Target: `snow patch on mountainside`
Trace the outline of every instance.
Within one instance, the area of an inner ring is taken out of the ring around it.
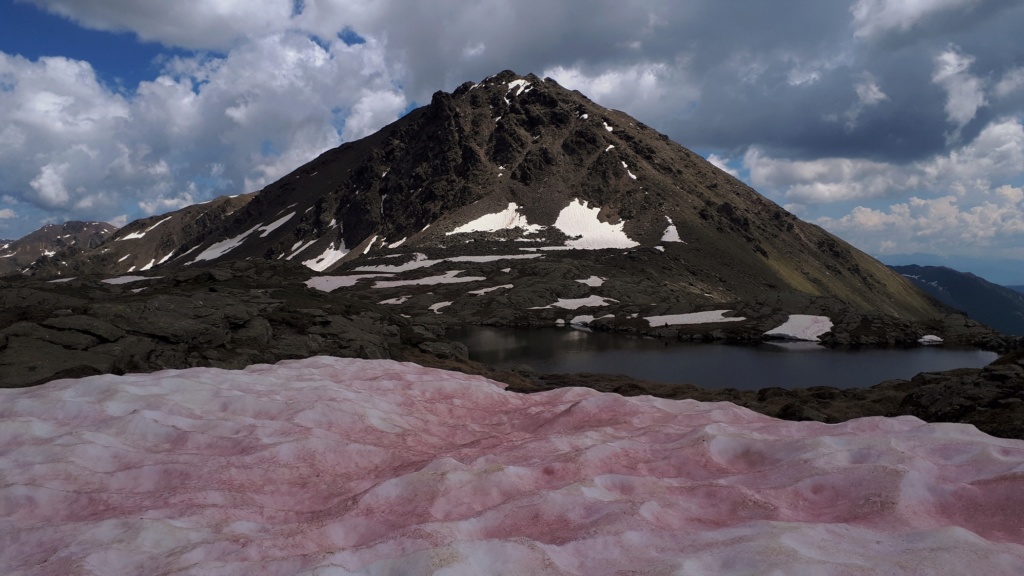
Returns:
[[[679,314],[654,316],[647,317],[642,319],[646,319],[651,327],[659,327],[673,325],[683,325],[728,322],[745,321],[746,317],[726,317],[723,315],[731,310],[716,310],[714,311],[709,311]]]
[[[342,240],[338,242],[337,248],[333,243],[320,255],[312,259],[301,262],[303,265],[313,270],[322,272],[342,259],[349,251]]]
[[[486,280],[486,277],[476,277],[472,276],[462,277],[457,276],[463,272],[460,270],[451,270],[442,275],[408,280],[388,280],[378,281],[374,283],[374,288],[387,288],[417,285],[427,285],[448,284],[472,282]]]
[[[482,216],[445,234],[448,235],[477,232],[496,232],[502,230],[522,229],[527,234],[538,232],[544,228],[543,226],[529,224],[525,216],[520,213],[517,203],[511,202],[503,211]]]
[[[355,286],[360,280],[391,276],[391,274],[352,274],[343,276],[316,276],[306,281],[305,285],[311,288],[327,292],[331,292],[339,288]]]
[[[832,330],[833,322],[826,316],[805,315],[795,314],[789,316],[785,323],[765,333],[765,336],[794,340],[809,341],[818,341],[819,337]]]
[[[683,242],[680,237],[677,229],[670,217],[666,216],[665,217],[668,223],[668,226],[664,232],[661,241],[664,242]]]
[[[222,256],[241,245],[247,237],[260,228],[260,224],[237,236],[217,242],[211,245],[185,265],[190,265],[202,261],[214,260]]]
[[[600,212],[600,207],[588,208],[588,202],[574,199],[567,207],[561,210],[554,226],[571,239],[565,243],[566,248],[579,249],[631,248],[640,245],[628,237],[623,230],[624,222],[613,224],[606,222],[601,222],[598,216]]]
[[[593,307],[606,306],[610,303],[618,302],[617,300],[594,295],[583,298],[567,298],[569,299],[560,298],[555,302],[547,306],[533,307],[528,309],[540,309],[559,308],[573,310],[583,307]]]

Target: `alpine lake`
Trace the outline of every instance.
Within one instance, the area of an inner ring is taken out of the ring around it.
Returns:
[[[572,328],[524,329],[466,326],[450,330],[447,337],[468,347],[470,359],[504,369],[525,367],[539,373],[594,373],[619,374],[639,379],[665,383],[687,383],[709,388],[732,388],[744,390],[778,387],[790,389],[823,386],[842,388],[866,388],[887,380],[911,378],[919,373],[982,367],[996,359],[997,353],[975,349],[940,346],[921,346],[910,348],[868,348],[830,349],[811,342],[768,341],[752,345],[709,343],[679,343],[650,338]]]

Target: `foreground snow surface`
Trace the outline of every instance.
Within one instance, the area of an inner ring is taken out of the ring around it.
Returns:
[[[588,574],[959,574],[1018,575],[1024,572],[1024,442],[992,438],[966,425],[926,424],[912,417],[862,419],[836,425],[779,421],[729,404],[627,397],[574,388],[529,395],[513,394],[487,379],[393,362],[320,357],[231,371],[204,368],[125,376],[98,376],[0,393],[0,574]]]

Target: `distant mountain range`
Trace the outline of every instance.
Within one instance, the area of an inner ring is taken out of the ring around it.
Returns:
[[[912,281],[923,290],[946,304],[964,312],[974,319],[1008,334],[1024,336],[1024,287],[1013,289],[995,284],[973,274],[961,272],[945,267],[908,265],[891,267]]]
[[[41,259],[55,256],[59,253],[83,252],[97,247],[110,237],[118,228],[107,223],[70,221],[63,224],[49,224],[18,240],[10,241],[0,241],[0,275],[25,270]]]

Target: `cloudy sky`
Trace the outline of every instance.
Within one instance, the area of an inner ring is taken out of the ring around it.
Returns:
[[[429,99],[430,94],[507,69],[552,77],[603,105],[624,110],[730,171],[800,217],[819,224],[874,255],[937,254],[953,264],[996,258],[1024,270],[1024,2],[1017,0],[731,0],[175,0],[0,0],[0,237],[16,238],[46,223],[82,218],[122,223],[217,196],[256,190],[328,148],[369,134]]]

